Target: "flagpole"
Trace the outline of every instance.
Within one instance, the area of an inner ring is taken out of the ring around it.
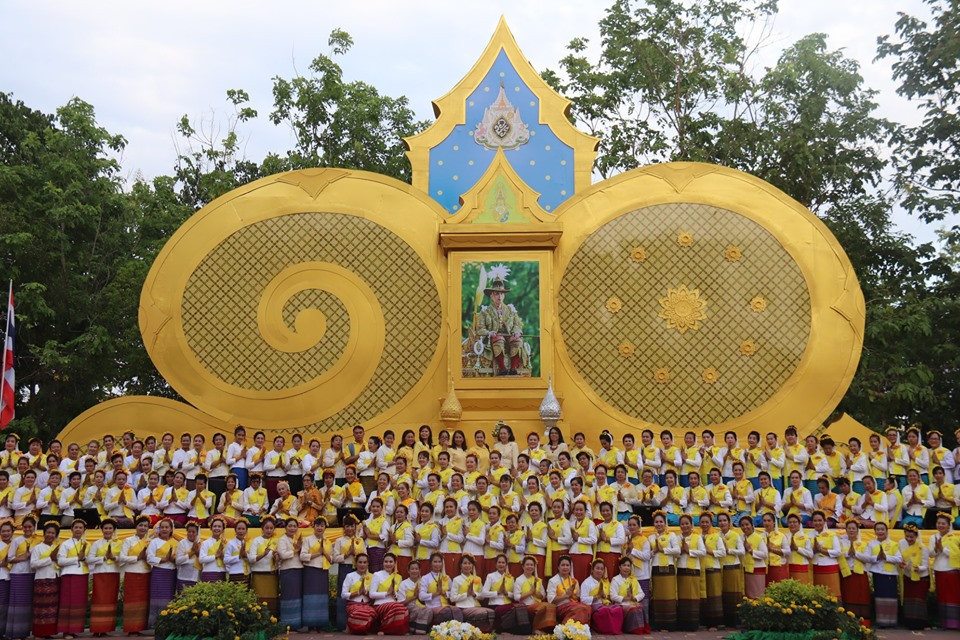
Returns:
[[[10,320],[8,316],[5,323],[5,335],[2,349],[0,349],[2,353],[0,365],[0,393],[2,393],[3,380],[5,379],[6,363],[6,346],[9,335]],[[12,279],[10,279],[7,299],[8,307],[7,311],[10,312],[10,299],[12,296]]]

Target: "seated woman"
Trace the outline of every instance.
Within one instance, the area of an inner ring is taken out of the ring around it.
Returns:
[[[526,607],[531,621],[533,632],[551,631],[556,624],[556,606],[545,601],[546,595],[543,580],[537,575],[538,565],[538,560],[532,556],[528,555],[522,561],[523,574],[514,581],[514,590],[513,595],[514,601]]]
[[[557,574],[552,577],[547,586],[547,601],[557,606],[557,616],[561,624],[571,620],[578,621],[585,625],[589,623],[591,615],[591,607],[580,602],[580,587],[572,573],[573,565],[569,556],[564,555],[559,560],[557,566]]]
[[[480,597],[485,600],[488,607],[493,608],[496,616],[498,631],[519,635],[530,634],[531,628],[527,608],[513,600],[514,578],[508,571],[508,563],[506,554],[498,554],[495,559],[494,570],[487,575]]]
[[[603,560],[598,559],[591,564],[591,574],[581,583],[581,602],[592,608],[591,619],[591,627],[600,634],[615,635],[622,633],[623,619],[623,609],[619,606],[615,606],[611,598],[611,585],[606,576],[606,567]]]
[[[355,570],[346,576],[340,596],[346,601],[347,629],[351,634],[360,635],[368,634],[373,631],[377,617],[376,611],[371,604],[370,589],[373,576],[368,571],[368,558],[366,553],[358,553],[355,557]]]
[[[861,528],[873,529],[877,523],[886,519],[887,509],[886,493],[877,489],[875,478],[866,475],[863,479],[864,493],[851,508],[852,512]]]
[[[398,596],[408,611],[408,621],[410,629],[414,634],[421,635],[427,634],[432,625],[433,617],[432,610],[425,605],[420,598],[420,581],[421,575],[419,563],[412,563],[408,568],[408,577],[401,582],[398,588]]]
[[[369,594],[378,619],[378,633],[386,635],[406,635],[409,629],[409,615],[404,597],[399,589],[402,578],[397,571],[397,560],[395,554],[388,553],[384,555],[383,569],[373,574]]]
[[[633,570],[633,561],[627,557],[619,559],[618,567],[619,573],[610,581],[610,597],[613,603],[622,609],[622,632],[637,635],[645,635],[651,633],[644,603],[646,596],[637,577],[635,577]]]
[[[495,614],[493,610],[480,605],[478,598],[481,592],[483,583],[476,573],[476,562],[472,556],[466,554],[461,557],[460,564],[460,574],[450,583],[449,600],[460,609],[463,616],[463,621],[474,625],[484,633],[489,633],[493,631],[495,624]]]
[[[462,609],[450,605],[449,596],[451,579],[445,572],[446,560],[443,553],[435,552],[430,557],[430,571],[419,578],[419,599],[431,613],[433,623],[437,624],[451,620],[463,621]]]
[[[813,501],[811,493],[803,484],[802,477],[799,471],[795,470],[790,473],[789,480],[790,486],[784,491],[782,505],[782,509],[786,511],[786,515],[781,522],[784,525],[789,526],[788,519],[791,515],[797,515],[800,519],[800,524],[808,527],[813,509]]]
[[[842,518],[843,512],[843,503],[842,496],[838,493],[833,493],[830,488],[831,482],[828,477],[822,476],[817,481],[818,493],[814,498],[814,503],[815,509],[823,512],[826,518],[826,527],[835,529]]]

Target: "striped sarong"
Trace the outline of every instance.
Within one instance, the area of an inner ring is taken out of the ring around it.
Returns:
[[[32,610],[33,606],[34,573],[11,573],[10,589],[6,615],[5,637],[15,640],[25,638],[31,634],[33,618]]]
[[[557,624],[556,613],[556,606],[550,603],[542,602],[538,602],[527,606],[528,613],[532,621],[532,627],[534,632],[543,631],[548,631],[552,632],[553,628]]]
[[[141,632],[147,629],[150,597],[150,573],[137,573],[127,572],[124,576],[123,609],[123,631],[128,634]]]
[[[287,626],[293,631],[299,630],[302,626],[303,590],[303,568],[292,568],[279,571],[280,599],[280,623]]]
[[[83,633],[86,623],[86,617],[88,605],[90,578],[88,574],[68,575],[60,577],[59,594],[59,608],[57,629],[59,633],[76,635]]]
[[[268,609],[275,618],[279,612],[278,604],[279,582],[277,573],[272,572],[253,572],[251,579],[252,589],[261,602],[265,602]]]
[[[678,629],[683,630],[696,631],[700,625],[700,575],[698,570],[690,569],[677,569],[677,611]]]
[[[766,587],[766,568],[757,568],[754,573],[744,571],[744,595],[749,598],[753,599],[762,597]]]
[[[0,629],[6,629],[7,612],[10,590],[10,580],[0,580]]]
[[[899,604],[898,593],[898,576],[873,573],[874,599],[877,627],[893,627],[897,625]]]
[[[592,604],[591,627],[599,633],[606,635],[618,635],[622,633],[624,612],[622,607],[615,605],[605,605],[598,603]]]
[[[378,633],[385,635],[406,635],[409,631],[409,613],[405,604],[400,602],[390,602],[374,606],[378,620]]]
[[[949,571],[935,571],[936,593],[938,604],[940,624],[943,629],[960,629],[960,571],[956,570]]]
[[[493,631],[495,627],[495,613],[493,609],[482,607],[473,607],[469,608],[460,608],[463,615],[463,621],[477,627],[483,633],[489,633]]]
[[[678,590],[677,577],[673,566],[665,567],[652,567],[652,627],[657,630],[674,631],[677,624],[677,596]]]
[[[591,618],[592,610],[590,606],[581,603],[577,601],[569,601],[556,607],[557,617],[560,623],[565,623],[571,620],[579,622],[585,625],[589,624]]]
[[[645,613],[644,607],[638,604],[634,605],[626,604],[622,606],[623,610],[623,624],[622,622],[623,633],[640,635],[650,633],[648,622]]]
[[[835,597],[839,599],[842,595],[841,583],[839,569],[838,565],[814,565],[814,570],[813,581],[815,585],[825,587]]]
[[[723,583],[723,574],[720,568],[713,569],[705,569],[706,596],[701,598],[700,609],[700,614],[702,614],[704,626],[714,628],[721,626],[724,620]]]
[[[433,621],[433,613],[431,609],[415,601],[406,605],[408,612],[410,630],[417,634],[426,634],[431,628]]]
[[[32,632],[34,636],[40,637],[51,636],[57,634],[58,608],[60,601],[60,585],[58,578],[33,580],[33,611]]]
[[[303,602],[302,625],[310,628],[321,629],[329,626],[329,574],[328,570],[307,566],[303,570],[302,595]]]
[[[200,573],[200,582],[205,583],[212,583],[225,580],[227,574],[223,571],[213,571],[211,572],[205,571]]]
[[[841,588],[842,600],[845,607],[864,620],[867,625],[871,624],[872,616],[872,601],[868,576],[865,573],[861,574],[853,573],[841,580]]]
[[[90,609],[90,633],[108,633],[116,630],[120,573],[99,573],[93,575],[92,584],[92,593]]]
[[[349,602],[346,604],[347,622],[347,629],[351,634],[360,635],[366,635],[373,631],[377,616],[375,609],[369,603],[355,602]]]
[[[153,629],[160,613],[174,597],[177,583],[176,574],[176,569],[170,569],[155,567],[150,573],[149,604],[148,627]]]
[[[639,585],[644,594],[644,598],[642,602],[644,613],[646,628],[649,629],[651,617],[650,606],[652,595],[650,578],[638,579]]]
[[[497,631],[508,633],[515,635],[526,635],[530,634],[532,630],[529,613],[526,606],[518,603],[507,603],[507,604],[495,606],[494,609],[496,619]]]
[[[723,624],[729,628],[738,628],[738,609],[744,597],[745,579],[742,565],[723,566],[722,575],[722,590]]]
[[[906,627],[912,630],[921,630],[929,626],[928,605],[928,594],[930,586],[930,581],[928,577],[924,577],[916,581],[911,580],[907,577],[903,578],[903,621]]]
[[[240,583],[249,586],[250,579],[248,575],[243,573],[238,573],[234,574],[228,574],[227,578],[228,582],[233,583]]]

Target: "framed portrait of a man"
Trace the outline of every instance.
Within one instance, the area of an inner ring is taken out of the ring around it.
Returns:
[[[550,358],[550,340],[542,325],[545,308],[549,263],[546,252],[531,251],[499,252],[459,252],[451,257],[452,309],[459,309],[459,328],[458,343],[452,351],[457,360],[452,368],[464,381],[492,381],[496,384],[532,383],[539,387]]]

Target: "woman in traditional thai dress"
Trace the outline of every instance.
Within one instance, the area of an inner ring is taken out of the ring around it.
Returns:
[[[511,513],[506,516],[505,523],[506,529],[504,533],[503,540],[504,552],[508,561],[508,570],[515,579],[522,574],[522,559],[526,552],[527,540],[525,531],[519,527],[519,518],[515,513]]]
[[[919,532],[916,526],[908,523],[904,527],[904,539],[899,542],[901,561],[901,565],[903,588],[903,619],[904,625],[913,630],[921,630],[929,626],[929,621],[927,601],[930,586],[929,573],[929,550],[919,542]]]
[[[199,553],[199,560],[201,564],[200,582],[217,582],[226,578],[226,571],[224,559],[226,548],[226,542],[223,536],[226,526],[222,517],[218,516],[212,519],[210,523],[211,537],[201,542]]]
[[[115,630],[117,621],[117,611],[122,553],[121,543],[115,536],[116,524],[108,518],[100,524],[103,537],[92,544],[87,555],[87,564],[92,575],[92,594],[90,612],[90,631],[95,636],[102,636]]]
[[[513,595],[515,580],[508,570],[509,566],[506,554],[498,554],[495,559],[495,570],[488,574],[480,594],[480,598],[485,600],[488,607],[493,608],[496,615],[497,631],[519,635],[525,635],[531,632],[530,618],[526,606],[514,601]]]
[[[394,554],[398,573],[402,576],[406,576],[406,570],[412,559],[414,542],[414,528],[408,518],[408,507],[402,504],[398,504],[395,509],[393,521],[390,525],[385,525],[387,536],[386,544],[389,545],[389,552]]]
[[[544,580],[546,570],[548,549],[550,542],[548,535],[549,526],[543,517],[544,507],[540,501],[531,501],[527,503],[526,515],[528,522],[524,528],[526,540],[526,553],[528,557],[532,557],[537,563],[537,576]]]
[[[593,522],[587,518],[586,506],[581,500],[572,505],[572,517],[570,525],[570,535],[572,540],[569,556],[573,563],[573,569],[574,575],[578,582],[585,580],[589,575],[594,552],[593,546],[597,541],[597,529]]]
[[[666,525],[666,513],[657,510],[654,514],[654,534],[649,537],[652,564],[651,568],[652,610],[652,628],[656,630],[671,631],[675,629],[677,624],[677,597],[678,593],[676,569],[676,560],[680,553],[680,543],[677,535],[668,531]]]
[[[60,528],[58,524],[49,521],[43,528],[43,542],[32,548],[30,556],[30,567],[34,570],[32,635],[37,638],[48,638],[58,633],[58,609],[60,589],[60,583],[57,573],[56,561],[59,545],[57,541]]]
[[[818,510],[813,512],[812,521],[814,532],[812,541],[813,561],[813,581],[815,585],[825,587],[837,599],[842,598],[841,578],[839,570],[839,558],[842,552],[842,546],[836,532],[827,528],[827,513]]]
[[[416,556],[415,563],[420,565],[421,574],[429,572],[429,556],[439,548],[441,542],[440,527],[433,517],[434,508],[432,504],[425,502],[419,507],[419,519],[413,533],[413,537]]]
[[[277,542],[277,555],[279,563],[278,569],[280,589],[280,622],[296,632],[302,628],[303,592],[303,566],[300,556],[302,549],[302,540],[299,534],[299,520],[295,517],[288,517],[284,524],[284,534]]]
[[[357,529],[359,525],[357,518],[352,514],[347,514],[343,520],[343,535],[334,542],[332,550],[332,562],[337,565],[337,588],[336,593],[342,593],[344,583],[347,576],[354,571],[357,554],[365,553],[364,541]],[[342,632],[347,626],[346,599],[338,596],[336,622],[332,625]]]
[[[622,557],[618,565],[618,574],[610,581],[610,597],[613,603],[621,608],[623,617],[622,624],[622,632],[637,635],[645,635],[651,632],[643,601],[647,600],[646,595],[633,571],[633,561],[627,557]]]
[[[239,518],[234,525],[234,538],[226,543],[223,559],[225,567],[227,580],[231,582],[244,584],[249,587],[249,562],[247,558],[247,553],[249,542],[247,538],[248,528],[247,522]]]
[[[846,536],[840,539],[841,553],[838,559],[839,569],[841,576],[841,597],[846,607],[856,615],[864,620],[864,624],[868,626],[872,623],[872,600],[867,569],[863,560],[866,556],[867,542],[861,539],[859,523],[854,519],[845,523]]]
[[[216,508],[217,513],[222,515],[227,526],[232,528],[243,513],[244,505],[243,497],[244,493],[238,487],[238,478],[235,473],[231,473],[226,476],[225,484],[226,489],[220,498]]]
[[[866,558],[871,564],[870,569],[872,576],[876,625],[881,628],[896,626],[898,621],[899,595],[898,585],[899,579],[899,568],[901,561],[900,548],[897,542],[889,539],[887,525],[881,522],[876,524],[875,529],[876,538],[867,545]]]
[[[180,472],[176,472],[174,476],[173,485],[167,487],[160,501],[157,506],[166,518],[168,518],[176,525],[182,527],[186,525],[187,521],[187,514],[189,510],[187,499],[190,492],[186,487],[186,477],[184,473]]]
[[[262,486],[263,480],[262,473],[258,472],[251,472],[248,477],[250,485],[243,490],[243,510],[242,515],[251,527],[261,527],[261,518],[268,512],[270,505],[266,489]]]
[[[278,559],[277,546],[280,538],[276,534],[276,521],[271,515],[261,517],[261,536],[254,538],[249,547],[247,554],[251,575],[251,587],[261,602],[266,602],[269,610],[273,616],[277,616],[279,612],[278,600],[279,588],[279,578],[276,571]]]
[[[813,556],[813,536],[806,534],[801,527],[801,516],[794,512],[787,516],[788,532],[785,536],[783,550],[788,554],[790,578],[806,584],[812,584],[811,563]]]
[[[680,525],[681,533],[678,537],[680,552],[676,559],[677,577],[677,616],[679,629],[695,631],[700,627],[700,572],[702,559],[706,556],[706,548],[702,537],[699,532],[694,529],[692,516],[684,513],[680,518]]]
[[[199,525],[194,522],[188,522],[186,529],[187,536],[177,544],[175,558],[177,566],[177,593],[181,593],[184,589],[195,585],[199,580],[201,567],[199,559],[200,542],[199,535]]]
[[[723,624],[729,628],[735,628],[739,625],[738,609],[744,594],[744,577],[742,559],[745,555],[745,549],[743,545],[744,538],[741,530],[733,525],[733,521],[728,513],[722,513],[717,516],[718,525],[723,538],[725,553],[723,557],[722,586]]]
[[[35,574],[30,562],[33,547],[42,542],[42,537],[38,539],[36,532],[36,519],[32,516],[26,516],[22,524],[22,535],[14,537],[9,546],[7,560],[10,565],[10,593],[4,637],[18,640],[29,636],[32,628],[33,615],[32,611]]]
[[[342,590],[339,595],[346,603],[347,629],[352,634],[364,635],[372,632],[376,623],[377,617],[376,611],[371,604],[370,590],[372,581],[372,575],[368,570],[369,559],[365,553],[358,553],[355,560],[355,570],[347,575],[344,581]]]
[[[552,576],[557,575],[559,559],[567,555],[572,544],[571,525],[565,514],[565,501],[561,499],[552,499],[551,504],[551,511],[553,516],[547,524],[547,536],[548,540],[547,555],[547,575]]]
[[[400,586],[403,579],[396,570],[396,557],[391,553],[387,553],[384,557],[384,568],[372,575],[369,594],[377,616],[378,633],[385,635],[406,635],[409,630],[409,615]]]
[[[768,553],[766,581],[766,586],[790,578],[789,565],[789,548],[784,551],[784,544],[787,535],[781,530],[777,529],[777,520],[773,514],[767,513],[762,516],[763,533]]]
[[[755,530],[753,517],[745,516],[740,519],[740,525],[743,536],[742,540],[744,553],[743,558],[744,596],[754,599],[762,597],[766,586],[768,551],[764,534]]]
[[[951,531],[952,515],[941,511],[936,520],[937,533],[932,536],[928,544],[929,555],[933,562],[936,585],[936,595],[939,607],[939,618],[941,627],[945,629],[960,629],[960,563],[960,533]],[[13,583],[10,588],[16,588]]]
[[[407,608],[409,629],[415,634],[424,635],[429,631],[432,625],[433,617],[432,610],[426,606],[420,598],[420,583],[421,575],[419,563],[412,563],[408,568],[408,577],[401,581],[397,589],[399,601]]]
[[[619,605],[615,605],[611,598],[611,586],[604,561],[599,559],[592,562],[590,575],[580,585],[581,603],[591,607],[591,627],[600,634],[615,635],[622,633],[623,621],[623,610]]]
[[[360,536],[364,541],[364,546],[368,555],[368,563],[371,571],[377,571],[382,569],[382,559],[387,550],[386,544],[391,526],[383,512],[384,504],[382,499],[377,498],[371,501],[369,506],[370,514],[363,523],[360,532]],[[344,523],[348,517],[355,517],[352,513],[344,517]]]
[[[56,562],[60,569],[60,591],[59,595],[58,632],[64,634],[64,638],[72,638],[83,632],[85,628],[90,580],[87,562],[87,553],[89,546],[84,539],[86,524],[82,519],[75,519],[71,526],[72,537],[57,547]]]
[[[152,519],[148,516],[142,515],[135,518],[135,534],[124,540],[121,546],[119,561],[124,575],[123,618],[123,629],[125,634],[136,635],[147,629],[150,598],[150,566],[147,561],[147,548],[150,542],[148,535]]]
[[[7,520],[0,525],[0,635],[6,627],[7,613],[10,596],[10,586],[11,582],[9,557],[14,550],[14,527],[12,521]]]
[[[439,529],[441,540],[439,550],[444,560],[445,570],[448,576],[457,569],[465,538],[465,522],[458,512],[458,502],[455,498],[449,497],[444,500],[444,515],[439,524]],[[431,571],[429,566],[427,571],[421,570],[421,576],[424,576]],[[431,559],[435,555],[431,553]]]
[[[149,604],[148,627],[153,628],[160,613],[174,596],[176,591],[176,565],[175,558],[177,542],[172,536],[174,524],[170,518],[163,518],[157,525],[157,537],[152,539],[147,548],[146,559],[151,568],[149,591]]]
[[[626,540],[626,533],[625,524],[615,519],[614,506],[611,502],[602,502],[598,507],[602,521],[597,527],[597,547],[596,558],[604,561],[608,576],[615,576],[619,572],[618,562],[622,554],[622,548]]]
[[[573,563],[569,556],[561,556],[557,566],[558,572],[550,580],[547,587],[547,601],[555,605],[557,609],[557,617],[560,623],[564,623],[570,620],[578,621],[585,625],[589,623],[591,615],[591,607],[580,602],[580,586],[572,573]]]
[[[524,558],[522,563],[523,573],[514,582],[513,600],[526,607],[533,632],[551,631],[556,624],[556,606],[545,601],[546,595],[543,579],[537,575],[537,559],[529,555]]]
[[[651,577],[651,561],[652,557],[650,540],[642,531],[640,516],[631,516],[626,524],[627,532],[627,539],[623,548],[625,557],[630,558],[632,565],[632,575],[636,578],[641,589],[646,596],[642,600],[645,621],[648,627],[651,619],[650,611]]]
[[[706,550],[706,554],[701,561],[702,569],[702,584],[700,608],[700,613],[704,626],[715,629],[724,623],[722,562],[726,555],[726,550],[722,534],[719,530],[712,527],[713,515],[708,512],[700,514],[699,520],[701,538]],[[724,512],[718,515],[718,520],[722,515],[729,523],[729,516]]]
[[[451,583],[451,579],[445,572],[446,559],[441,553],[435,552],[430,557],[430,571],[422,576],[419,581],[419,599],[426,608],[430,610],[433,624],[437,624],[451,620],[463,621],[462,609],[450,605],[449,596]]]
[[[327,525],[326,520],[322,515],[313,520],[313,534],[303,539],[299,558],[303,564],[303,605],[302,624],[312,631],[330,630],[329,611],[329,572],[333,558],[332,543],[326,539],[325,533]]]
[[[464,554],[460,562],[460,575],[453,579],[450,586],[449,599],[456,606],[461,609],[463,616],[463,621],[474,625],[484,633],[490,633],[495,627],[495,614],[493,610],[482,606],[478,599],[483,583],[481,579],[476,573],[476,562],[472,556]]]

